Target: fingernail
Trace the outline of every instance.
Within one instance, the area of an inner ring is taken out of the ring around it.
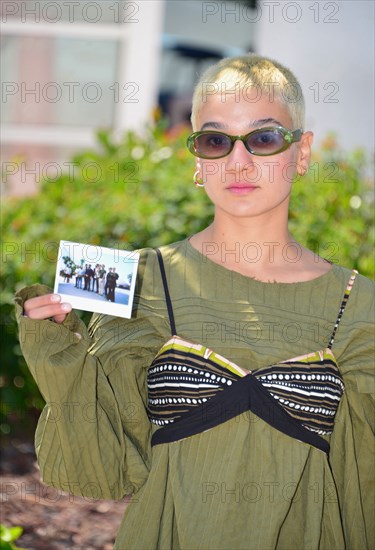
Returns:
[[[51,302],[59,302],[61,300],[60,295],[56,294],[52,294],[50,298]]]
[[[63,303],[62,305],[61,303],[61,308],[63,311],[70,312],[72,308],[71,309],[71,305],[67,303]]]

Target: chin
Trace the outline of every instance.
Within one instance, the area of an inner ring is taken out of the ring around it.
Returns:
[[[215,209],[224,212],[228,216],[235,218],[249,218],[258,216],[264,213],[264,210],[254,205],[239,204],[234,207],[230,208],[226,207],[221,207],[217,206]]]

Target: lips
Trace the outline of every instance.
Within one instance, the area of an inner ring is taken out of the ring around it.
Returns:
[[[231,184],[226,188],[231,192],[237,194],[245,194],[253,191],[259,187],[248,183],[237,182],[235,183]]]

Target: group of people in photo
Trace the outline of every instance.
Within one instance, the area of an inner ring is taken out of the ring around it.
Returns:
[[[105,296],[108,301],[115,302],[115,290],[119,276],[114,267],[110,267],[107,273],[105,264],[96,264],[94,269],[90,263],[77,267],[74,274],[75,278],[75,288]],[[66,275],[66,270],[70,270],[70,275],[67,279],[68,283],[71,276],[71,268],[67,268],[64,272]],[[64,280],[66,283],[66,278]]]

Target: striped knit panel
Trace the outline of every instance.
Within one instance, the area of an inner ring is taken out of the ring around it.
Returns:
[[[150,420],[157,425],[165,425],[177,420],[197,406],[210,400],[217,392],[222,391],[250,372],[242,369],[232,362],[202,345],[189,342],[178,337],[174,337],[162,347],[148,370],[148,411]],[[288,413],[305,427],[320,434],[330,434],[333,429],[335,413],[345,388],[333,354],[330,349],[312,353],[259,369],[253,374]]]

